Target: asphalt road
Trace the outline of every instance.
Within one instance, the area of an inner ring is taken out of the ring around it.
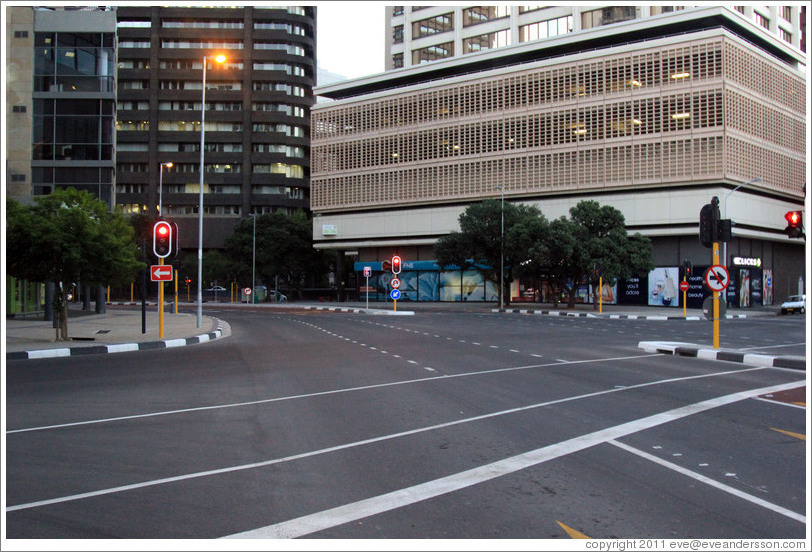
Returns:
[[[214,342],[175,349],[11,362],[6,365],[6,529],[8,538],[217,538],[221,537],[347,539],[567,539],[578,533],[594,538],[804,538],[806,531],[806,393],[804,372],[643,352],[637,342],[651,339],[711,343],[711,324],[704,321],[641,321],[498,314],[427,312],[403,317],[296,311],[206,311],[230,322],[232,336]],[[725,321],[721,337],[722,346],[803,355],[805,332],[803,316]]]

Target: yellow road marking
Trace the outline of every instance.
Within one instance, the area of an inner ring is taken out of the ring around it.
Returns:
[[[557,521],[558,525],[564,529],[572,539],[591,539],[591,537],[585,535],[565,525],[559,521]]]
[[[805,435],[787,431],[775,428],[769,428],[771,429],[778,432],[797,438],[805,441],[806,440],[806,436]]]

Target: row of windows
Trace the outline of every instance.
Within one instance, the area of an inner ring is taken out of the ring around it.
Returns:
[[[583,143],[635,136],[656,136],[662,133],[717,128],[723,124],[722,94],[721,90],[679,94],[662,98],[658,97],[595,106],[548,111],[515,117],[436,128],[333,144],[313,145],[313,174],[403,163],[422,162],[455,156],[479,156],[527,148],[544,148],[575,143]]]
[[[314,138],[357,133],[501,111],[576,101],[601,100],[608,94],[626,94],[682,87],[722,76],[722,39],[682,47],[645,50],[622,57],[576,63],[564,63],[489,80],[483,79],[406,95],[393,99],[382,99],[370,104],[358,104],[335,109],[313,111]],[[752,69],[753,73],[741,76],[748,82],[761,73],[751,63],[741,69]],[[759,92],[770,94],[765,86]],[[774,76],[778,79],[780,71],[774,70]],[[785,77],[786,85],[792,79]]]
[[[251,185],[251,195],[277,195],[284,196],[289,199],[305,199],[305,188],[290,186],[260,185]],[[199,183],[189,184],[163,184],[163,191],[168,194],[199,194]],[[120,194],[145,194],[149,188],[148,184],[126,183],[117,183],[116,192]],[[240,185],[219,185],[211,184],[204,188],[204,192],[210,194],[241,194],[242,190]],[[172,208],[172,204],[163,203],[164,212]]]
[[[314,176],[311,182],[311,205],[313,209],[363,206],[420,201],[492,196],[496,185],[505,186],[505,193],[531,193],[561,191],[571,189],[603,189],[640,183],[660,183],[687,179],[721,178],[723,171],[723,142],[721,137],[711,136],[691,139],[589,148],[568,149],[530,155],[522,154],[512,157],[478,158],[465,163],[429,164],[383,172],[354,172],[348,175],[325,177]]]
[[[307,68],[302,65],[270,62],[254,62],[253,67],[254,71],[281,71],[293,76],[306,76],[309,72]],[[162,60],[160,63],[160,68],[165,69],[179,69],[202,70],[203,60]],[[149,69],[149,61],[146,59],[124,59],[119,61],[118,66],[121,69]],[[227,61],[223,66],[218,64],[217,69],[234,70],[243,70],[244,66],[242,61]],[[146,84],[130,85],[134,88],[148,88],[148,80]],[[209,69],[213,68],[210,64]],[[139,80],[134,82],[143,82]]]
[[[306,117],[306,110],[302,107],[293,105],[270,102],[254,102],[252,105],[252,111],[275,112],[282,113],[289,116],[300,117]]]
[[[279,174],[289,178],[304,178],[306,170],[303,166],[284,163],[272,163],[268,164],[251,164],[252,173],[267,174]],[[206,163],[204,169],[206,173],[223,174],[242,174],[242,163]],[[199,163],[176,163],[171,167],[164,170],[167,176],[171,173],[199,173]],[[123,173],[131,173],[150,172],[148,164],[144,163],[122,163],[118,165],[118,170]]]
[[[254,123],[251,128],[254,132],[273,133],[280,133],[292,137],[308,137],[306,128],[294,125],[271,123]],[[185,132],[189,131],[200,132],[200,121],[159,121],[158,131],[176,131]],[[232,122],[206,121],[205,132],[242,132],[242,123]],[[116,131],[149,131],[149,120],[121,120],[116,122]]]

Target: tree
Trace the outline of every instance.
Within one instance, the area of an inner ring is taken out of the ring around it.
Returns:
[[[442,268],[455,265],[464,269],[479,265],[487,266],[491,269],[485,271],[485,277],[494,284],[501,293],[500,272],[504,261],[505,284],[511,282],[516,274],[520,272],[520,264],[526,257],[527,252],[520,238],[524,229],[542,216],[538,208],[522,204],[504,203],[504,212],[501,200],[489,199],[469,206],[458,218],[460,229],[440,238],[435,245],[435,255],[437,264]],[[504,236],[502,230],[502,218],[504,214]],[[501,247],[504,237],[504,251]],[[510,297],[505,297],[507,304]]]
[[[568,297],[568,308],[574,308],[576,290],[584,279],[596,287],[600,277],[610,285],[620,278],[626,278],[635,273],[648,272],[654,268],[650,239],[637,234],[630,237],[625,229],[625,219],[620,211],[611,206],[601,206],[595,200],[583,200],[570,209],[570,220],[562,217],[551,223],[549,231],[535,246],[537,251],[547,251],[548,257],[545,267],[549,276]]]
[[[57,328],[56,340],[68,341],[67,295],[73,283],[80,282],[92,285],[129,283],[143,263],[138,261],[138,250],[133,240],[133,228],[120,214],[107,212],[107,205],[86,192],[70,189],[54,191],[51,195],[35,197],[33,205],[24,206],[12,199],[7,200],[7,272],[12,276],[33,281],[53,281],[57,287],[54,297],[54,310]]]
[[[254,224],[256,223],[255,273],[257,282],[263,282],[268,285],[278,277],[291,295],[292,290],[298,291],[301,297],[301,289],[306,282],[322,275],[327,269],[326,254],[313,248],[312,229],[312,222],[302,210],[290,215],[278,212],[256,216],[256,222],[250,218],[241,220],[235,227],[233,232],[224,242],[224,254],[233,261],[238,275],[243,281],[251,281],[252,265],[254,258]]]

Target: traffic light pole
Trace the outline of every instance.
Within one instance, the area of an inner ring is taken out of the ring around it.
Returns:
[[[159,335],[158,334],[159,339],[163,339],[164,335],[164,281],[159,281],[158,307]],[[161,256],[159,259],[159,265],[162,266],[164,265],[164,260]]]
[[[719,291],[713,291],[713,345],[714,349],[719,349],[720,345],[719,332],[720,332],[719,309]],[[719,242],[714,241],[712,245],[713,265],[715,266],[719,264]]]

